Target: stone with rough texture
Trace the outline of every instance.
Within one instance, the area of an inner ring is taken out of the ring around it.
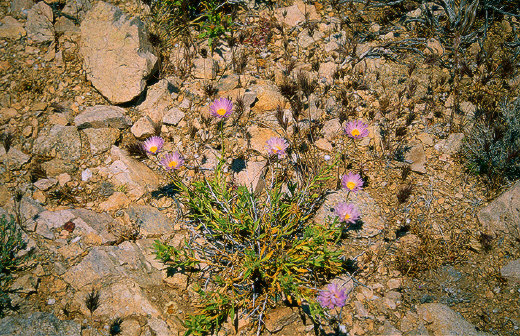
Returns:
[[[510,262],[504,266],[500,269],[501,276],[507,279],[512,282],[519,283],[520,283],[520,259],[517,259]]]
[[[70,162],[74,162],[80,159],[81,155],[81,137],[75,126],[68,126],[54,125],[49,131],[47,135],[40,135],[35,142],[33,149],[34,154],[53,157]]]
[[[18,39],[26,35],[26,32],[22,24],[12,17],[6,16],[0,20],[0,38]]]
[[[138,110],[145,115],[151,118],[153,122],[157,123],[161,122],[164,116],[172,105],[179,92],[179,86],[180,84],[178,79],[174,77],[170,77],[161,80],[147,89],[145,100],[141,104],[137,106]]]
[[[115,237],[109,232],[107,226],[114,220],[107,214],[99,214],[90,210],[82,209],[68,209],[70,210],[50,211],[41,212],[36,220],[36,233],[48,239],[55,239],[68,222],[73,224],[71,232],[72,236],[81,236],[83,241],[88,244],[97,245],[111,243],[115,241]]]
[[[9,152],[7,154],[0,156],[0,161],[2,161],[9,169],[14,170],[19,170],[26,163],[30,160],[30,156],[15,148],[10,148]]]
[[[164,124],[172,125],[176,125],[185,117],[185,113],[178,108],[177,107],[173,107],[167,111],[162,120]]]
[[[268,128],[261,128],[256,125],[252,125],[248,130],[248,132],[251,136],[250,144],[252,149],[262,154],[267,155],[266,145],[266,141],[273,137],[279,136],[272,130]]]
[[[355,224],[351,224],[349,232],[353,238],[369,238],[377,235],[384,229],[384,220],[381,215],[381,209],[374,199],[366,192],[362,190],[355,193],[351,193],[347,198],[348,193],[344,188],[327,196],[324,203],[316,212],[314,219],[315,222],[327,223],[329,216],[331,221],[335,218],[334,207],[341,202],[346,202],[355,204],[358,208],[361,214],[361,217],[359,222]],[[357,226],[361,223],[361,227]]]
[[[261,161],[257,162],[246,162],[246,168],[238,173],[236,177],[236,183],[239,185],[246,186],[250,192],[254,192],[256,193],[261,192],[265,184],[263,180],[264,167],[266,166],[266,161]]]
[[[113,128],[87,128],[82,131],[87,136],[90,147],[90,151],[92,155],[96,155],[108,151],[115,143],[120,136],[120,130]]]
[[[96,105],[94,106],[88,107],[81,113],[74,118],[74,123],[79,129],[90,128],[100,128],[109,127],[122,129],[131,126],[131,120],[125,115],[126,113],[125,109],[116,106],[102,105]]]
[[[520,238],[520,181],[518,181],[509,189],[479,211],[477,215],[479,221],[487,233],[495,236],[500,235],[510,235],[516,238]]]
[[[325,121],[323,126],[322,131],[324,135],[327,140],[332,140],[336,138],[338,136],[342,134],[343,129],[339,120],[339,119],[336,118]]]
[[[313,5],[306,5],[301,1],[297,1],[294,5],[277,9],[275,13],[277,20],[287,25],[292,27],[296,26],[305,21],[307,15],[310,20],[315,20],[319,18],[315,8]]]
[[[426,156],[423,144],[419,141],[411,141],[410,143],[411,149],[405,153],[405,160],[410,163],[410,167],[412,171],[424,174],[426,173],[425,162],[426,164]]]
[[[149,41],[144,25],[138,18],[131,18],[125,14],[117,7],[100,1],[87,13],[81,24],[81,40],[80,49],[84,59],[84,68],[87,74],[87,78],[91,81],[94,87],[113,104],[119,104],[131,101],[142,93],[146,86],[146,80],[154,71],[158,60]]]
[[[155,129],[153,121],[148,117],[146,116],[147,117],[142,117],[136,121],[132,127],[131,126],[131,131],[134,136],[139,139],[143,139],[151,136],[155,134]]]
[[[111,156],[114,161],[108,168],[108,175],[116,185],[126,185],[129,189],[128,194],[129,196],[138,197],[142,196],[145,192],[156,190],[159,185],[159,178],[147,165],[142,162],[133,159],[123,150],[115,146],[112,146],[111,151]]]
[[[42,1],[34,5],[28,12],[27,16],[27,20],[25,28],[27,32],[28,38],[34,42],[39,43],[54,42],[55,38],[55,35],[53,23],[53,12],[51,8],[46,3]]]
[[[474,336],[485,336],[491,334],[477,331],[473,325],[468,322],[458,313],[454,311],[444,304],[436,303],[426,303],[418,306],[417,309],[418,316],[426,322],[426,327],[433,335]]]
[[[47,336],[51,335],[56,336],[76,336],[81,335],[81,325],[74,321],[60,321],[54,314],[42,312],[37,312],[33,313],[28,313],[20,315],[8,316],[0,320],[0,336]]]
[[[107,200],[99,204],[100,209],[104,211],[112,211],[121,209],[125,208],[129,205],[131,201],[124,193],[120,192],[115,192],[115,193],[110,196],[109,196]]]
[[[256,85],[251,88],[251,90],[257,93],[256,99],[257,99],[254,105],[251,110],[256,113],[261,114],[267,111],[272,111],[276,110],[279,106],[284,108],[286,100],[275,85],[268,84],[264,85]]]
[[[78,19],[80,21],[84,18],[86,14],[93,6],[93,0],[67,0],[65,5],[63,9],[62,8],[62,13],[73,17]]]
[[[34,0],[11,0],[11,3],[9,9],[9,13],[18,18],[19,17],[26,17],[29,10],[30,9],[34,6],[35,2]]]
[[[434,145],[434,148],[438,151],[449,155],[453,155],[457,153],[460,149],[461,148],[464,135],[463,133],[453,133],[448,136],[448,138],[441,141]]]
[[[193,74],[195,78],[205,79],[208,80],[212,80],[216,78],[218,67],[217,61],[210,58],[198,58],[193,61],[194,69]]]
[[[172,222],[167,217],[154,207],[146,205],[142,205],[132,204],[124,211],[129,214],[130,219],[138,225],[140,235],[147,238],[150,237],[155,237],[172,232],[174,227]]]

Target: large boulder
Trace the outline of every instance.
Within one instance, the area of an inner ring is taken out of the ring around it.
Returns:
[[[53,313],[40,312],[28,313],[21,315],[10,316],[0,319],[0,336],[45,336],[49,335],[62,336],[75,336],[81,334],[81,326],[79,323],[72,321],[61,321]]]
[[[154,53],[143,23],[137,18],[130,17],[123,13],[119,8],[104,2],[98,2],[86,15],[81,24],[81,42],[80,47],[84,60],[84,68],[87,74],[87,78],[91,81],[95,88],[113,104],[119,104],[131,101],[142,93],[146,86],[146,80],[153,72],[156,66],[158,58]]]
[[[520,238],[520,181],[515,183],[512,187],[490,203],[479,211],[477,215],[479,220],[487,234],[495,235],[510,235],[515,238]]]
[[[30,40],[37,43],[44,43],[53,42],[55,39],[53,21],[54,19],[52,9],[46,4],[42,1],[34,5],[28,12],[27,17],[26,28],[27,34]]]

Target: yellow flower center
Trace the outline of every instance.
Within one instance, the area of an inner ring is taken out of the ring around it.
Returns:
[[[358,136],[360,135],[360,131],[356,128],[351,131],[352,136]]]
[[[351,217],[352,216],[348,213],[346,214],[345,214],[344,218],[345,220],[349,220]]]
[[[176,168],[178,164],[178,162],[173,160],[169,162],[168,165],[170,168]]]
[[[280,145],[275,145],[273,148],[273,152],[276,153],[279,151],[283,150],[282,149]]]
[[[218,115],[222,116],[226,114],[226,109],[222,108],[218,109],[216,110],[218,111],[216,111]]]
[[[151,146],[149,149],[150,152],[154,153],[158,150],[157,146]]]
[[[348,189],[353,190],[356,186],[356,184],[354,182],[350,181],[346,183],[346,185]]]

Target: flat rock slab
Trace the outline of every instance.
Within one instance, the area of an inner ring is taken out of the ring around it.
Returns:
[[[105,213],[99,214],[93,211],[85,209],[69,209],[67,210],[41,212],[36,220],[36,233],[48,239],[56,239],[62,229],[68,228],[73,236],[81,236],[84,242],[88,244],[95,245],[106,244],[115,242],[116,238],[107,230],[107,225],[114,221],[112,217]]]
[[[143,23],[137,18],[132,18],[125,14],[117,7],[100,1],[87,13],[81,24],[81,40],[80,49],[84,59],[84,67],[88,78],[95,88],[113,104],[119,104],[129,102],[141,94],[146,86],[146,80],[154,71],[158,58],[154,53]]]
[[[473,325],[465,320],[462,316],[445,305],[437,303],[428,303],[417,306],[417,312],[420,318],[426,322],[426,328],[434,335],[441,335],[488,336],[492,334],[477,331]]]
[[[512,187],[490,203],[479,211],[477,215],[479,221],[482,225],[484,229],[488,234],[497,235],[511,235],[512,238],[520,238],[520,181],[517,181]]]
[[[54,28],[53,23],[54,18],[52,9],[44,2],[37,2],[28,12],[27,16],[26,29],[28,37],[34,42],[41,43],[54,42],[55,38]]]
[[[132,204],[125,210],[131,221],[135,222],[139,227],[140,231],[139,230],[140,235],[146,238],[153,237],[157,237],[162,235],[171,233],[174,229],[173,223],[162,213],[157,209],[151,206],[145,205]]]
[[[520,283],[520,259],[517,259],[510,262],[504,266],[500,269],[501,276],[507,279],[512,282],[519,283]]]
[[[347,199],[348,192],[343,189],[332,193],[326,197],[325,201],[317,211],[313,221],[318,222],[323,222],[332,221],[336,216],[334,212],[334,207],[339,203],[343,202],[356,204],[361,214],[361,218],[359,222],[355,224],[351,224],[351,230],[349,232],[353,238],[368,238],[373,237],[380,233],[384,227],[384,221],[381,215],[381,211],[375,200],[365,191],[359,191],[355,193],[350,193]]]
[[[77,265],[68,269],[63,276],[63,280],[70,284],[75,290],[90,289],[92,285],[111,284],[119,281],[122,279],[130,279],[144,287],[157,285],[161,283],[163,275],[160,270],[155,267],[159,264],[149,262],[151,250],[146,251],[150,244],[138,244],[127,241],[115,246],[99,246],[92,248],[86,257]]]
[[[96,105],[94,106],[88,107],[81,113],[74,118],[74,122],[77,127],[81,129],[90,128],[104,128],[109,127],[122,129],[132,125],[131,119],[127,117],[125,109],[116,106],[104,105]]]
[[[81,138],[78,130],[73,126],[67,126],[55,125],[49,130],[48,134],[39,136],[36,140],[33,149],[33,154],[53,157],[69,162],[74,162],[80,159],[81,155]]]
[[[79,323],[72,321],[60,321],[54,314],[42,312],[36,312],[19,315],[11,316],[0,319],[0,336],[47,336],[51,335],[56,336],[74,336],[81,335],[81,327]]]

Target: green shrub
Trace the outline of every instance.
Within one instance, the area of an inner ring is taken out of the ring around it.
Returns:
[[[155,245],[157,257],[168,266],[168,275],[178,272],[187,272],[198,275],[201,281],[195,289],[199,296],[197,311],[186,318],[185,325],[188,330],[186,334],[205,335],[217,329],[228,318],[232,320],[246,314],[261,328],[261,319],[266,309],[282,301],[292,304],[308,303],[312,314],[318,313],[320,309],[315,300],[317,288],[333,276],[343,272],[344,260],[335,245],[341,238],[343,227],[335,220],[330,223],[314,223],[310,220],[323,199],[325,183],[333,177],[334,164],[323,168],[316,176],[300,186],[288,183],[286,190],[282,181],[274,182],[271,188],[260,194],[253,194],[245,187],[227,183],[220,163],[213,178],[193,182],[190,187],[178,181],[174,182],[181,191],[181,199],[188,209],[188,217],[193,229],[189,239],[180,247],[170,246],[157,241]]]

